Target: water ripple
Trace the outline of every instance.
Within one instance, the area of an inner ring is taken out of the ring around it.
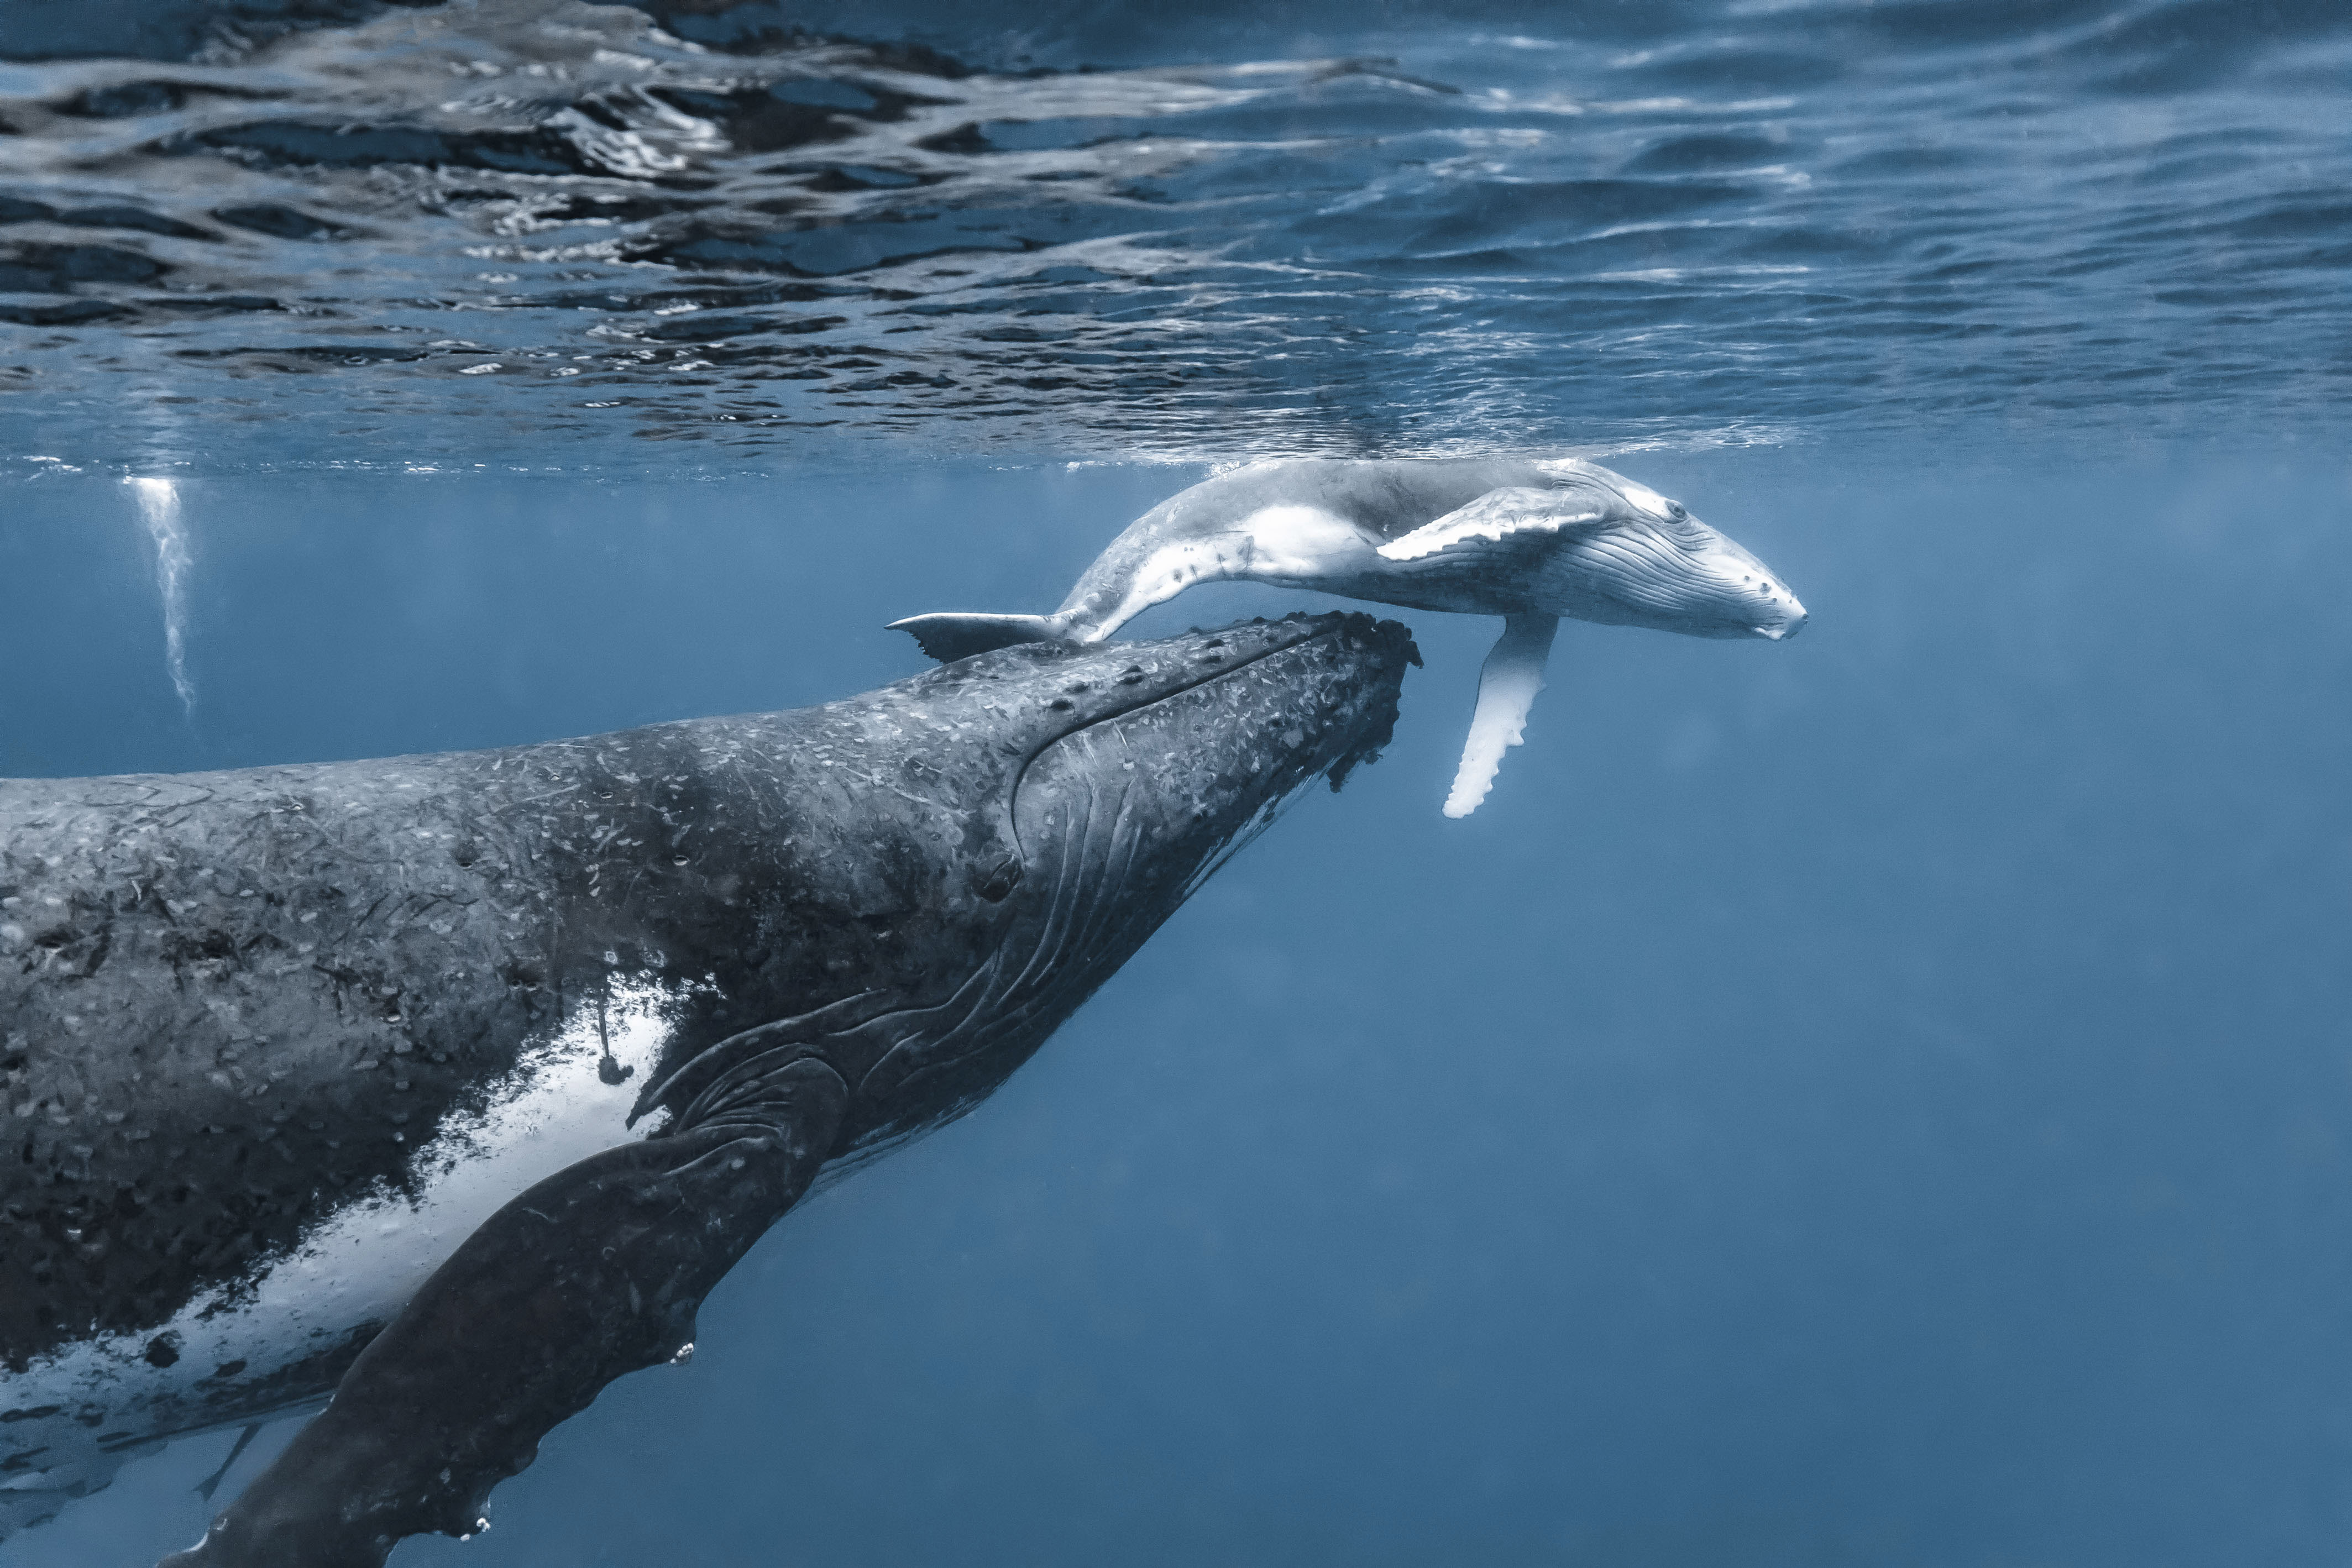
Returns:
[[[1514,447],[1903,427],[1978,435],[2320,430],[2352,371],[2343,322],[2352,234],[2341,94],[2352,50],[2336,6],[2273,5],[2259,23],[2200,1],[1987,5],[1756,2],[1658,11],[1612,37],[1533,37],[1430,19],[1374,37],[1336,9],[1315,30],[1346,52],[1262,58],[1246,14],[1181,37],[1079,7],[1013,34],[982,13],[911,14],[871,42],[787,31],[764,8],[504,0],[435,7],[163,7],[131,26],[98,5],[72,35],[58,6],[0,0],[0,415],[8,451],[117,467],[451,459],[555,467],[855,454],[872,442],[1079,456]]]

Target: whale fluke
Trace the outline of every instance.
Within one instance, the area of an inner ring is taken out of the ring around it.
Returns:
[[[925,653],[943,664],[1021,643],[1060,640],[1047,616],[966,612],[941,612],[914,616],[889,623],[886,629],[906,631],[915,637]]]
[[[1455,820],[1471,814],[1487,795],[1507,748],[1521,744],[1524,726],[1533,701],[1544,685],[1544,671],[1559,617],[1545,614],[1515,614],[1506,617],[1504,632],[1482,665],[1478,699],[1462,759],[1442,814]]]

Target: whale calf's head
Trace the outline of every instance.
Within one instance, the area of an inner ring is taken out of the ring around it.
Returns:
[[[1808,613],[1788,586],[1748,549],[1690,515],[1681,504],[1597,465],[1579,462],[1549,465],[1556,487],[1592,514],[1591,519],[1561,531],[1559,547],[1549,554],[1541,570],[1548,608],[1586,621],[1643,626],[1704,637],[1787,639],[1804,626]]]

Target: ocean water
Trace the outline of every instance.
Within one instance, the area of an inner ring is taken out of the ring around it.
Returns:
[[[2352,1508],[2352,469],[2342,437],[2352,363],[2352,16],[2331,5],[2157,3],[1108,7],[0,4],[0,775],[167,770],[489,746],[843,696],[925,665],[887,620],[933,608],[1045,609],[1127,520],[1221,464],[1260,455],[1585,454],[1679,498],[1774,566],[1813,613],[1786,646],[1568,624],[1527,736],[1475,817],[1440,818],[1492,622],[1410,613],[1423,654],[1386,758],[1296,810],[1224,870],[988,1104],[788,1216],[709,1300],[692,1363],[620,1380],[494,1495],[488,1536],[405,1542],[393,1563],[1706,1568],[2304,1568],[2345,1559]],[[6,1564],[141,1563],[195,1538],[232,1430],[131,1459],[109,1486],[0,1544]],[[1328,601],[1240,586],[1193,591],[1136,623],[1138,635]],[[293,1433],[278,1422],[230,1467],[222,1501]]]

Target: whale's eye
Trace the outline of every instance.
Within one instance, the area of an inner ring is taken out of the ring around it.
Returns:
[[[1668,501],[1667,507],[1670,517],[1676,521],[1687,520],[1689,515],[1685,507],[1678,502]]]

